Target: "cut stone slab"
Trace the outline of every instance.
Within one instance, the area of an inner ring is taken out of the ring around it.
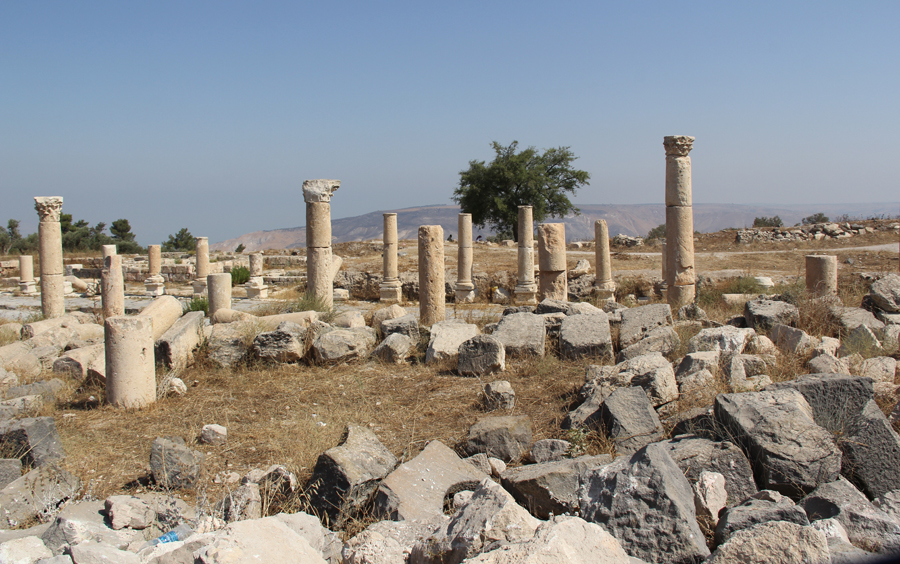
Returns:
[[[321,554],[312,547],[306,539],[299,535],[276,517],[232,522],[216,535],[216,539],[207,547],[199,550],[197,562],[204,564],[230,564],[242,562],[257,562],[269,564],[293,564],[299,562],[306,564],[327,564]]]
[[[671,457],[691,484],[698,481],[702,472],[709,471],[721,474],[725,479],[725,488],[728,495],[726,505],[730,508],[758,492],[749,461],[741,449],[732,443],[726,441],[718,442],[693,435],[683,435],[663,443],[667,448]]]
[[[496,338],[505,346],[507,358],[543,357],[544,353],[546,334],[544,317],[532,313],[520,312],[503,316],[491,336]]]
[[[563,319],[560,330],[559,339],[560,353],[564,358],[577,359],[588,357],[597,358],[613,358],[613,348],[608,317],[601,309],[595,313],[571,315]]]
[[[375,349],[372,354],[384,362],[394,364],[401,364],[405,362],[409,355],[414,343],[407,335],[399,333],[394,333],[387,336]]]
[[[745,302],[744,314],[747,327],[752,328],[759,332],[765,333],[777,323],[790,326],[796,326],[800,319],[798,306],[785,302],[760,298]]]
[[[873,282],[868,296],[877,308],[889,313],[900,313],[900,275],[894,274],[890,274]]]
[[[237,321],[230,323],[220,323],[213,325],[211,332],[207,341],[208,353],[208,359],[221,368],[231,368],[245,361],[248,355],[249,346],[256,333],[256,328],[254,323],[250,321]]]
[[[77,477],[53,463],[49,463],[36,468],[9,484],[0,491],[0,505],[3,509],[2,518],[3,524],[10,528],[15,527],[28,520],[40,517],[46,518],[54,514],[64,502],[72,498],[81,487],[81,482]]]
[[[698,334],[691,338],[688,345],[689,352],[716,351],[732,354],[740,354],[756,334],[752,328],[739,328],[728,325],[720,327],[702,329]]]
[[[455,365],[458,360],[460,346],[466,341],[478,335],[479,331],[477,325],[447,321],[442,321],[432,325],[430,340],[426,352],[425,364],[432,364],[438,362],[449,362]]]
[[[307,329],[301,325],[293,322],[286,321],[282,323],[273,331],[261,333],[255,337],[252,347],[254,355],[262,360],[279,363],[288,363],[299,362],[306,354],[308,349],[306,337]]]
[[[597,456],[583,456],[575,458],[527,465],[509,469],[502,473],[501,478],[503,487],[512,494],[517,501],[539,519],[548,519],[553,515],[558,515],[577,512],[579,508],[578,492],[579,476],[588,470],[606,465],[612,462],[612,457],[607,454]]]
[[[157,516],[156,511],[145,501],[134,496],[120,495],[108,497],[104,502],[105,509],[114,530],[126,528],[135,529],[145,529],[153,523]]]
[[[514,408],[516,399],[515,392],[510,383],[504,380],[497,380],[486,385],[484,391],[484,400],[485,406],[489,409],[506,409],[510,410]]]
[[[621,322],[619,326],[619,348],[623,349],[642,339],[649,331],[656,327],[673,324],[671,308],[668,304],[653,304],[634,308],[622,309]]]
[[[180,370],[193,364],[195,351],[198,349],[203,338],[204,313],[200,310],[186,313],[174,322],[155,343],[155,351],[156,361],[171,370]]]
[[[540,463],[557,461],[564,459],[572,446],[569,441],[558,439],[542,439],[534,442],[529,458],[533,463]]]
[[[841,465],[841,453],[835,444],[834,436],[815,423],[812,409],[801,393],[793,389],[780,389],[767,391],[730,394],[720,394],[715,401],[715,418],[745,451],[752,463],[757,484],[797,498],[801,497],[819,485],[837,479]]]
[[[644,338],[627,347],[619,352],[616,358],[617,362],[622,362],[645,354],[656,353],[667,355],[671,354],[680,347],[681,341],[677,333],[672,327],[666,326],[662,326],[651,329]]]
[[[381,480],[397,467],[398,461],[378,439],[372,431],[364,427],[349,425],[340,445],[329,449],[319,456],[306,490],[309,494],[308,502],[318,515],[332,528],[341,527],[347,519],[354,517],[372,497]]]
[[[55,420],[51,417],[39,417],[14,420],[0,423],[0,445],[6,453],[15,454],[26,467],[38,467],[65,459],[66,455],[56,427]]]
[[[418,341],[419,337],[419,328],[418,317],[412,314],[407,314],[400,317],[391,319],[384,320],[381,324],[381,331],[385,337],[397,333],[405,335],[414,341]]]
[[[849,427],[849,432],[840,445],[844,455],[842,473],[846,477],[871,498],[879,497],[897,488],[900,483],[900,438],[883,414],[875,401],[871,400],[863,408],[859,415]]]
[[[411,460],[401,465],[383,480],[376,494],[373,511],[375,515],[395,521],[404,520],[414,520],[423,521],[442,515],[445,498],[465,489],[472,489],[488,475],[461,459],[454,452],[439,441],[431,441],[421,453]]]
[[[55,374],[65,374],[80,382],[89,379],[95,379],[99,382],[105,382],[105,347],[103,343],[75,349],[66,352],[53,362],[52,369]]]
[[[789,564],[828,563],[832,562],[828,544],[824,534],[812,527],[788,522],[769,522],[735,533],[727,543],[719,547],[705,563],[710,564],[729,564],[741,562],[763,562],[767,564]]]
[[[531,449],[533,443],[531,419],[525,415],[518,416],[495,416],[482,418],[470,428],[466,445],[466,451],[468,455],[483,453],[507,462],[518,461],[524,458]]]
[[[375,331],[369,327],[348,329],[337,329],[320,335],[313,341],[311,349],[316,362],[322,364],[336,364],[366,358],[375,347],[376,339]]]
[[[809,520],[803,508],[797,505],[789,498],[771,490],[763,490],[729,509],[721,516],[715,531],[715,544],[722,544],[737,532],[765,522],[782,521],[790,522],[803,526],[809,526]]]
[[[199,478],[200,466],[205,458],[203,454],[192,450],[186,446],[184,440],[179,437],[157,437],[152,444],[150,460],[150,468],[152,477],[157,484],[166,488],[194,488]]]
[[[498,339],[490,335],[476,335],[459,345],[457,370],[460,375],[467,376],[482,376],[505,370],[505,347]]]
[[[659,418],[643,389],[639,387],[618,388],[602,402],[600,409],[600,419],[608,436],[615,445],[617,454],[624,455],[631,455],[650,443],[662,440],[664,433]]]
[[[581,515],[586,521],[599,523],[618,540],[629,555],[650,562],[667,562],[679,564],[695,564],[710,554],[697,523],[691,486],[678,467],[668,454],[666,447],[654,442],[630,457],[621,457],[605,467],[585,471],[579,491]]]

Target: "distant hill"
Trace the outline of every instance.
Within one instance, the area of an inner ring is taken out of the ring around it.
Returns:
[[[844,214],[852,218],[865,218],[884,215],[894,217],[898,212],[898,203],[776,205],[694,204],[694,229],[700,232],[713,232],[728,228],[741,228],[751,226],[755,217],[778,215],[787,226],[797,223],[804,217],[820,212],[833,219]],[[359,216],[332,220],[332,234],[335,242],[366,240],[378,240],[382,239],[383,213],[398,213],[398,235],[400,239],[415,239],[420,225],[442,225],[446,234],[457,238],[457,225],[458,205],[436,205],[390,210],[380,210]],[[566,226],[566,236],[569,241],[594,239],[594,221],[604,218],[608,223],[611,237],[620,233],[632,236],[644,236],[651,229],[665,222],[665,205],[659,204],[610,205],[580,204],[581,215],[562,219]],[[296,227],[249,233],[211,245],[211,249],[220,251],[233,250],[242,243],[248,251],[305,247],[305,226]],[[473,236],[489,236],[492,231],[476,229]]]

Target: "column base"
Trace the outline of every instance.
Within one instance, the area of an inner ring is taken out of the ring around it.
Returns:
[[[36,295],[37,293],[36,285],[34,281],[30,281],[28,282],[19,282],[19,289],[20,293],[27,295]]]
[[[694,302],[696,287],[692,283],[691,285],[670,285],[667,290],[667,300],[673,312],[677,312],[682,306],[687,305]]]
[[[538,299],[542,301],[546,299],[556,300],[564,302],[568,302],[567,279],[567,274],[565,270],[560,271],[541,271],[539,277],[539,294]]]
[[[614,302],[615,300],[614,290],[603,288],[595,287],[593,290],[593,295],[597,300],[601,301],[610,302]]]
[[[207,281],[204,279],[197,279],[192,282],[193,293],[192,298],[195,299],[203,298],[208,296]]]
[[[474,301],[476,294],[474,283],[469,282],[458,282],[455,286],[455,295],[456,303],[470,303]]]
[[[390,304],[402,302],[402,286],[398,280],[382,282],[379,288],[380,298],[380,303],[388,303]]]
[[[524,285],[516,285],[514,292],[516,303],[525,304],[533,304],[537,303],[537,286],[534,284],[528,284]]]
[[[268,286],[265,285],[261,286],[246,286],[247,297],[250,299],[264,299],[268,297]]]
[[[149,296],[160,296],[165,295],[165,285],[161,283],[149,282],[145,281],[145,294]]]

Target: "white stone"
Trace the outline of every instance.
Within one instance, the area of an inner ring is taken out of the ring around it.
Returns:
[[[201,433],[201,441],[206,444],[219,445],[225,444],[227,441],[227,429],[223,426],[216,424],[208,424],[203,426]]]

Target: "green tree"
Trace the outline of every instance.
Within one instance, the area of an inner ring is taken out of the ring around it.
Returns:
[[[9,254],[11,250],[17,247],[17,245],[22,239],[19,229],[19,221],[14,219],[9,219],[6,228],[0,227],[0,254],[4,255]]]
[[[237,253],[241,253],[245,250],[245,246],[242,242],[235,250],[234,252]]]
[[[191,234],[187,228],[183,228],[174,235],[169,235],[168,240],[162,243],[161,248],[162,251],[170,252],[181,251],[191,251],[195,250],[196,244],[196,238]]]
[[[135,236],[131,231],[131,227],[129,221],[126,219],[118,219],[113,222],[109,229],[113,239],[117,241],[135,241]]]
[[[470,161],[468,170],[461,171],[459,183],[451,199],[460,205],[462,212],[472,214],[473,224],[483,228],[488,224],[499,234],[518,240],[518,205],[532,205],[534,221],[541,221],[548,217],[562,217],[573,212],[577,214],[579,210],[569,201],[568,194],[574,195],[578,188],[589,184],[589,172],[574,169],[571,164],[577,157],[566,147],[545,150],[541,155],[533,146],[517,153],[518,142],[514,141],[506,148],[495,141],[491,143],[496,155],[490,164],[476,160]]]
[[[646,238],[649,240],[656,239],[662,239],[666,238],[666,224],[661,224],[654,228],[649,231]]]
[[[754,219],[753,227],[780,227],[784,225],[780,217],[776,215],[772,217],[758,217]]]
[[[830,219],[821,212],[818,212],[810,216],[803,218],[801,221],[803,225],[809,225],[819,223],[827,223]]]

